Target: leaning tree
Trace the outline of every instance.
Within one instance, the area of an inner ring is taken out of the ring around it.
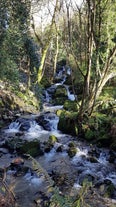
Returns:
[[[73,4],[67,4],[67,32],[65,41],[64,45],[66,45],[68,56],[72,56],[74,62],[75,60],[76,69],[81,76],[83,80],[83,91],[82,98],[79,109],[79,117],[81,121],[85,112],[90,116],[96,105],[96,101],[99,97],[101,93],[103,88],[110,79],[116,77],[116,72],[115,68],[116,62],[115,58],[116,56],[116,32],[115,27],[116,17],[115,12],[116,6],[116,2],[111,0],[86,0],[82,2],[80,7],[77,3],[73,8]],[[69,12],[72,8],[73,12],[73,18],[69,16]],[[69,44],[65,43],[68,42],[69,40]],[[66,32],[66,28],[64,32]]]

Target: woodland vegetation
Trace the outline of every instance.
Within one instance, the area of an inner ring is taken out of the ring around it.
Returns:
[[[78,5],[78,1],[74,1],[50,0],[11,0],[1,0],[0,3],[0,80],[0,103],[1,117],[2,119],[7,112],[23,109],[25,112],[31,109],[27,105],[32,105],[36,110],[40,110],[42,105],[42,90],[53,83],[55,74],[57,67],[63,66],[71,68],[71,86],[76,98],[76,109],[73,110],[75,119],[79,134],[84,134],[85,137],[90,140],[99,136],[104,140],[105,139],[105,143],[110,144],[106,140],[113,139],[113,147],[116,148],[116,143],[114,139],[116,135],[116,121],[115,117],[116,111],[116,93],[115,89],[116,71],[116,27],[115,29],[116,16],[115,12],[116,8],[116,1],[112,0],[84,0]],[[14,94],[26,103],[28,110],[24,108],[22,103],[16,104],[14,96],[11,95]],[[70,103],[68,103],[68,110],[63,112],[65,117],[70,107]],[[39,18],[38,23],[35,18],[38,14]],[[30,112],[34,111],[32,107]],[[100,130],[101,134],[97,134]]]
[[[66,72],[70,68],[70,76],[65,80],[75,98],[73,101],[61,98],[64,92],[60,86],[54,97],[52,104],[57,105],[63,105],[63,109],[57,110],[56,113],[59,118],[58,127],[63,133],[71,135],[71,141],[68,145],[68,155],[71,159],[78,152],[73,142],[72,137],[73,135],[78,143],[77,136],[82,142],[86,140],[91,149],[91,153],[89,158],[91,163],[97,164],[97,159],[93,155],[95,151],[94,145],[100,147],[109,148],[109,163],[115,166],[116,134],[116,39],[116,0],[19,0],[0,0],[0,128],[2,133],[3,127],[14,121],[14,117],[19,117],[19,121],[21,115],[37,114],[42,111],[43,107],[44,97],[45,90],[56,81],[55,77],[57,70],[64,67]],[[17,133],[17,139],[13,138],[8,140],[6,146],[9,151],[4,151],[5,144],[1,145],[3,147],[0,152],[0,156],[5,155],[9,152],[20,151],[20,156],[24,155],[33,163],[32,170],[39,175],[43,173],[46,182],[50,185],[53,195],[50,205],[46,201],[43,193],[43,200],[45,200],[45,206],[54,207],[63,207],[69,206],[80,207],[89,206],[88,201],[92,202],[92,206],[102,206],[98,196],[95,200],[95,192],[92,188],[91,183],[85,182],[78,196],[73,204],[71,200],[67,196],[63,197],[56,185],[47,171],[41,167],[34,157],[38,156],[43,153],[40,149],[40,144],[37,140],[26,142],[22,141],[23,147],[21,147],[21,143],[19,138],[21,134]],[[0,205],[8,207],[16,205],[15,196],[6,181],[7,168],[0,167],[0,179],[2,184],[0,186]],[[116,189],[112,182],[113,176],[111,180],[107,178],[100,184],[101,198],[106,191],[106,197],[111,198]],[[57,138],[54,135],[49,137],[48,142],[42,143],[42,147],[44,146],[44,153],[51,150],[55,142],[57,142]],[[16,172],[16,165],[20,175],[20,166],[23,166],[24,160],[19,157],[10,163],[11,171],[13,165]],[[56,182],[61,180],[59,185],[68,180],[64,172],[62,177],[53,169],[51,172],[52,176],[56,177]],[[38,123],[44,121],[43,117],[39,115]],[[64,162],[68,167],[69,171],[74,175],[66,162]],[[58,152],[62,152],[62,145],[61,145]],[[103,162],[99,167],[101,172]],[[5,139],[4,133],[0,138]],[[90,174],[91,181],[94,176]],[[23,199],[23,193],[19,192]],[[40,196],[42,191],[38,191]],[[105,169],[103,164],[103,172]],[[57,164],[60,165],[62,161]],[[79,168],[77,173],[79,175]],[[85,159],[84,155],[81,156]],[[81,174],[84,168],[82,168]],[[38,200],[37,205],[39,207]]]

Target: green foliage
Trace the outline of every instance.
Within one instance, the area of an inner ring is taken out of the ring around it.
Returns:
[[[72,199],[67,196],[62,196],[60,195],[58,190],[55,190],[54,196],[53,194],[51,201],[50,200],[50,204],[49,207],[57,207],[55,206],[60,207],[72,207]]]
[[[86,137],[87,141],[90,141],[96,139],[97,135],[98,136],[97,132],[90,129],[88,129],[85,133],[85,139]]]
[[[28,29],[29,10],[30,6],[29,7],[29,2],[28,0],[25,4],[23,0],[19,1],[13,0],[12,2],[9,0],[3,1],[5,0],[1,0],[0,5],[1,5],[0,10],[0,49],[1,47],[0,56],[0,75],[2,79],[6,79],[12,81],[10,82],[15,82],[19,80],[20,76],[19,75],[19,68],[24,55],[24,40],[27,35]]]
[[[5,49],[4,51],[1,51],[0,58],[0,73],[1,79],[6,80],[10,80],[12,82],[18,82],[19,78],[19,72],[17,66],[17,65],[13,59],[12,56],[7,53]]]
[[[99,98],[98,102],[99,106],[98,107],[98,111],[100,111],[102,113],[112,116],[112,117],[115,116],[116,112],[116,100],[115,102],[116,96],[116,91],[114,85],[113,87],[113,82],[112,84],[111,82],[112,86],[110,85],[111,86],[106,86],[103,91],[100,97]]]
[[[41,81],[41,85],[45,88],[51,87],[49,86],[51,85],[47,77],[44,76]]]
[[[24,47],[25,45],[25,51],[27,55],[30,60],[30,70],[34,73],[35,73],[36,76],[37,74],[37,69],[39,66],[40,58],[38,52],[39,48],[37,44],[36,45],[33,39],[33,38],[28,37],[26,38],[25,39]],[[36,70],[33,69],[35,68]]]
[[[78,197],[75,201],[72,206],[75,207],[91,207],[88,203],[87,204],[85,198],[87,195],[90,187],[92,187],[92,183],[87,181],[86,178],[83,182],[83,185],[79,193]]]
[[[75,112],[73,111],[77,112],[78,110],[78,106],[76,101],[66,100],[63,106],[64,106],[64,109],[68,111],[72,111]]]
[[[98,145],[100,146],[112,146],[114,142],[114,138],[113,140],[111,132],[111,127],[115,124],[116,120],[112,115],[107,116],[107,114],[99,113],[95,112],[97,113],[93,113],[91,117],[84,122],[86,123],[83,123],[83,127],[82,125],[84,131],[85,137],[88,141],[92,141],[92,142],[100,144]]]

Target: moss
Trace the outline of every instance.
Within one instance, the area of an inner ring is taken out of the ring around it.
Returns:
[[[74,157],[76,155],[77,151],[76,147],[69,147],[69,150],[68,148],[67,152],[70,158]]]
[[[105,195],[104,196],[106,197],[110,197],[111,198],[114,194],[115,189],[116,190],[113,184],[112,183],[108,185],[106,189]]]
[[[77,101],[66,100],[64,104],[64,109],[69,111],[73,111],[77,112],[78,110],[78,106],[76,102]]]
[[[96,134],[95,131],[93,131],[89,129],[87,129],[86,133],[85,131],[85,136],[86,140],[90,141],[96,138]]]
[[[73,135],[78,135],[78,130],[77,117],[77,113],[70,112],[63,110],[61,114],[60,114],[58,126],[58,129],[64,132],[65,133]]]
[[[26,94],[22,93],[20,90],[17,94],[18,97],[24,99],[22,100],[27,101],[28,98],[27,98]]]
[[[76,147],[75,146],[74,142],[71,142],[67,145],[71,148],[72,147]]]
[[[54,135],[50,135],[48,141],[46,142],[44,142],[44,150],[45,152],[49,152],[53,147],[56,141],[57,143],[58,141],[58,140],[56,136]]]
[[[0,109],[1,115],[3,110],[3,112],[7,109],[12,111],[17,110],[21,110],[27,112],[31,112],[36,113],[40,108],[40,95],[39,97],[35,94],[35,90],[34,88],[34,92],[26,88],[27,87],[23,84],[20,86],[14,86],[13,84],[11,85],[8,84],[7,86],[7,90],[5,89],[2,90],[0,100]]]
[[[54,105],[63,105],[64,103],[67,99],[67,97],[58,97],[54,99],[52,100],[54,101],[52,101]]]
[[[38,156],[39,155],[43,155],[43,153],[40,147],[40,142],[36,140],[28,142],[25,142],[23,146],[21,146],[18,150],[21,154],[24,153],[29,154],[34,157]]]
[[[48,141],[50,144],[55,144],[53,143],[58,142],[58,140],[56,136],[54,135],[50,135]]]
[[[54,96],[54,98],[61,97],[66,97],[67,99],[67,91],[65,87],[63,86],[58,86],[55,91]]]
[[[56,116],[60,116],[63,111],[64,110],[61,109],[57,110],[56,114],[58,115]]]
[[[114,149],[116,145],[114,141],[113,136],[111,132],[111,129],[116,120],[116,119],[111,116],[107,116],[107,114],[100,113],[96,112],[97,113],[93,113],[92,116],[87,119],[85,119],[83,124],[82,125],[84,131],[85,137],[87,140],[92,141],[98,144],[102,147],[113,146],[114,143]]]

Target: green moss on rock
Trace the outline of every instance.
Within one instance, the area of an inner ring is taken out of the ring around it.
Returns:
[[[63,110],[61,114],[60,114],[58,126],[58,129],[62,131],[67,134],[76,135],[78,135],[78,130],[77,117],[77,113],[74,113]]]
[[[78,111],[78,107],[76,101],[66,100],[64,104],[64,109],[70,111],[72,111],[75,112],[73,111],[77,112]]]
[[[56,136],[54,135],[50,135],[48,141],[50,144],[55,144],[53,143],[58,142],[58,140]]]
[[[111,146],[115,148],[116,146],[115,139],[113,137],[114,133],[115,133],[113,129],[112,131],[112,125],[113,127],[114,119],[110,116],[105,115],[107,114],[97,113],[93,113],[91,117],[88,118],[82,126],[83,126],[83,129],[85,137],[88,141],[92,141],[99,145],[100,147],[104,147]]]
[[[23,144],[25,145],[23,145],[17,150],[22,154],[29,154],[34,157],[41,155],[43,155],[43,151],[41,149],[40,142],[38,140],[35,140],[28,142],[27,141]]]
[[[54,98],[61,97],[66,97],[67,99],[67,91],[65,87],[61,85],[62,86],[58,86],[55,91],[54,96]]]
[[[77,151],[76,147],[74,146],[73,146],[69,147],[69,149],[67,151],[68,154],[70,158],[74,157],[76,155]]]

